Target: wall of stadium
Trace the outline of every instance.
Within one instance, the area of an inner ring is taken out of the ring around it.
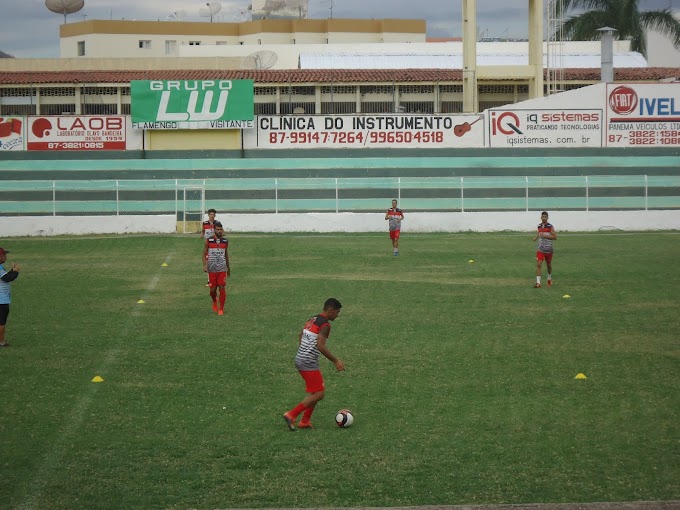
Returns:
[[[178,231],[174,215],[145,216],[15,217],[0,217],[0,230],[3,238],[12,237],[100,234],[133,234],[137,233],[168,234]],[[386,232],[387,228],[383,213],[341,213],[337,214],[321,213],[310,213],[300,214],[283,213],[279,214],[221,214],[220,218],[229,232],[290,233],[312,232],[317,233],[353,233]],[[462,232],[502,232],[506,231],[531,232],[540,219],[540,212],[525,212],[427,213],[407,213],[402,228],[403,235],[407,237],[409,233]],[[680,210],[670,211],[648,211],[584,212],[565,211],[551,212],[550,220],[559,232],[643,231],[660,230],[680,230]]]
[[[148,150],[171,151],[179,149],[186,150],[239,150],[241,147],[241,135],[240,131],[232,130],[197,130],[198,132],[188,137],[186,131],[147,131],[147,136]]]

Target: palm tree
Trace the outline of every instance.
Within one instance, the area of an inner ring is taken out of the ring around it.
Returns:
[[[680,23],[673,15],[670,9],[640,11],[638,6],[641,0],[562,0],[563,12],[575,11],[580,12],[566,20],[562,26],[563,37],[567,40],[600,40],[601,34],[596,30],[607,26],[616,28],[619,38],[631,40],[631,51],[635,51],[647,56],[647,50],[646,29],[655,30],[670,38],[676,49],[680,49]]]

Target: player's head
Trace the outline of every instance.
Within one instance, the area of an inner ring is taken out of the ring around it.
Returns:
[[[339,315],[342,304],[335,298],[330,298],[325,301],[323,311],[329,320],[333,320]]]
[[[393,199],[392,202],[392,207],[395,208],[396,208],[397,204],[398,203],[396,199]]]
[[[216,221],[214,225],[214,230],[216,237],[222,237],[223,233],[224,233],[223,226],[220,221]]]
[[[545,222],[547,221],[549,216],[547,211],[542,211],[541,214],[541,219],[544,223]]]
[[[0,264],[4,263],[6,260],[6,256],[9,251],[6,251],[4,248],[0,248]]]
[[[216,210],[212,208],[207,211],[208,212],[208,216],[211,220],[215,218],[216,214]]]

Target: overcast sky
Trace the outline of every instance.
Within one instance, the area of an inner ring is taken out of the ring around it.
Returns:
[[[370,19],[395,18],[426,19],[428,37],[461,37],[462,0],[309,0],[309,18],[329,18],[331,13],[330,6],[334,18],[355,18]],[[63,23],[63,16],[53,13],[46,8],[44,0],[0,0],[0,50],[20,58],[59,57],[59,25]],[[165,20],[170,12],[177,10],[187,11],[186,21],[208,21],[197,14],[205,2],[196,0],[85,0],[85,8],[67,18],[69,23],[88,19],[114,19]],[[477,0],[478,28],[485,36],[519,38],[527,36],[527,0]],[[235,22],[238,14],[250,4],[250,0],[222,0],[222,10],[214,21]],[[680,9],[680,0],[640,0],[641,9],[671,8]]]

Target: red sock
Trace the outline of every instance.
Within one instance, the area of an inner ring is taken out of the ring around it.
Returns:
[[[287,413],[291,418],[295,419],[302,411],[306,409],[305,405],[301,403]]]
[[[301,420],[301,423],[309,423],[311,419],[312,414],[315,408],[315,406],[310,406],[304,410],[303,417]]]
[[[226,299],[226,290],[222,288],[220,288],[220,294],[219,298],[220,304],[220,309],[224,311],[224,307]]]

